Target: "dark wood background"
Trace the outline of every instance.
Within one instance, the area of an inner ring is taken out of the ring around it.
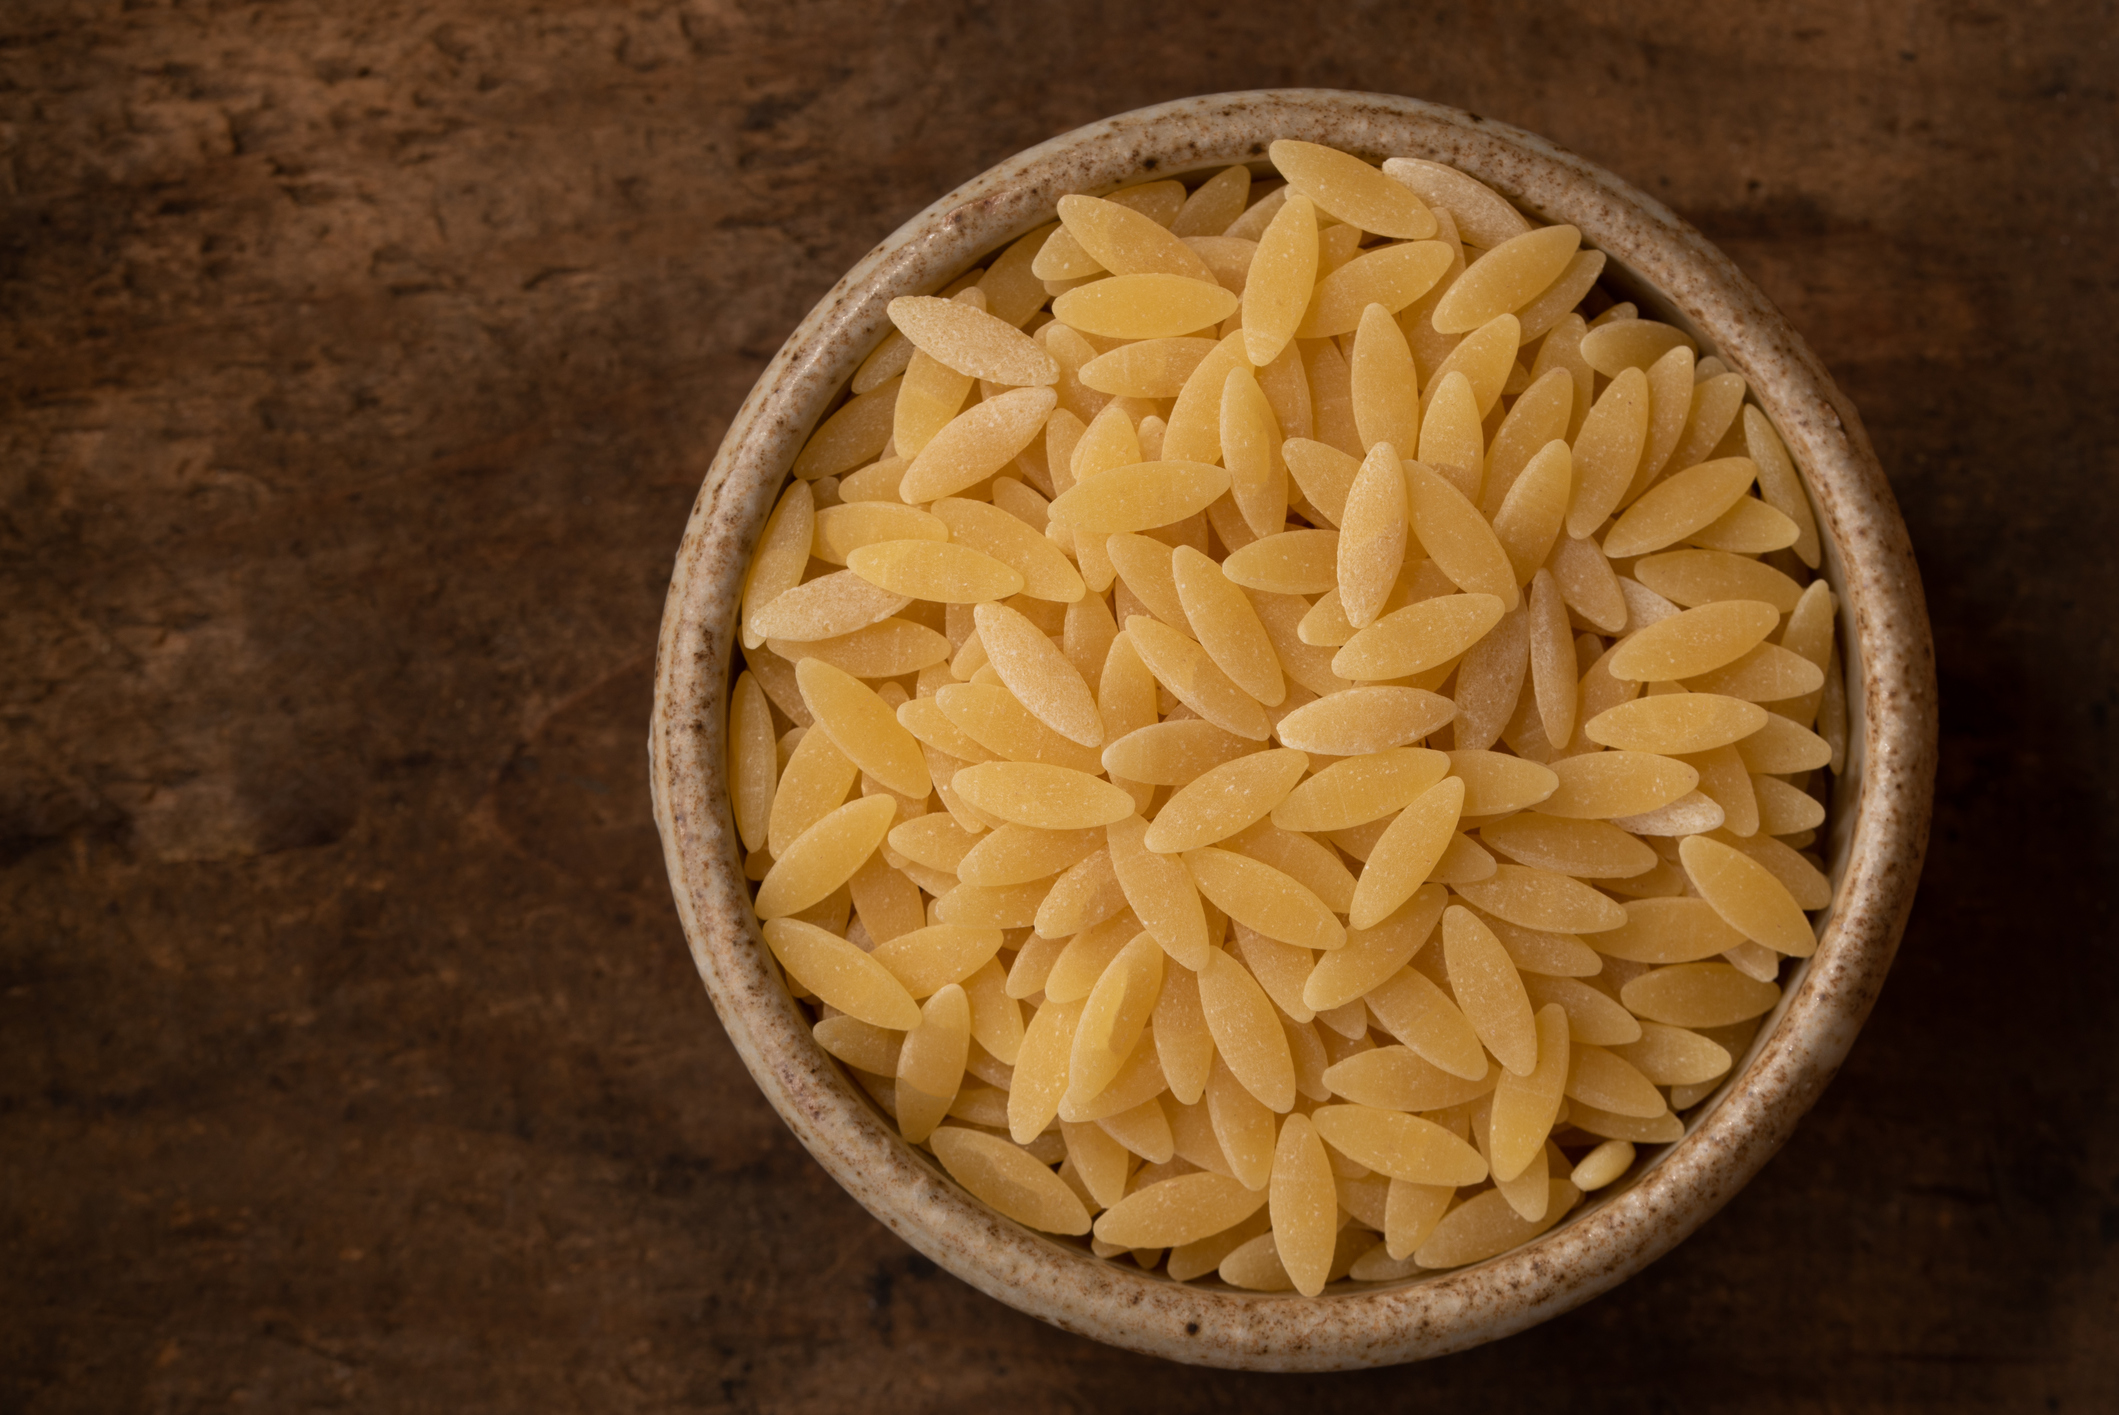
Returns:
[[[1393,1409],[2108,1410],[2119,1408],[2119,980],[2111,928],[2119,353],[2119,22],[2110,3],[1979,3],[937,4],[481,0],[133,4],[16,0],[0,11],[0,733],[0,1407],[11,1411],[1266,1410],[1381,1398]],[[1864,412],[1919,548],[1940,645],[1946,750],[1928,875],[1892,983],[1843,1073],[1786,1151],[1697,1237],[1618,1291],[1525,1336],[1418,1368],[1314,1379],[1194,1372],[1081,1342],[977,1295],[891,1238],[815,1167],[751,1086],[689,967],[650,822],[644,756],[655,626],[689,500],[735,406],[790,326],[864,250],[937,194],[1023,146],[1105,114],[1184,94],[1277,84],[1421,95],[1529,127],[1635,180],[1720,241],[1806,333]]]

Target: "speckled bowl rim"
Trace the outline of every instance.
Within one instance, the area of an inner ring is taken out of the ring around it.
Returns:
[[[1322,90],[1274,90],[1185,98],[1093,123],[1014,156],[932,204],[863,258],[794,330],[738,411],[704,480],[677,557],[661,632],[650,751],[654,803],[678,910],[698,969],[729,1036],[765,1094],[800,1140],[855,1198],[914,1247],[982,1291],[1062,1328],[1137,1351],[1194,1363],[1265,1370],[1340,1370],[1433,1357],[1506,1335],[1578,1306],[1667,1252],[1727,1202],[1784,1142],[1839,1066],[1877,996],[1904,928],[1925,847],[1936,752],[1934,653],[1917,570],[1901,515],[1853,408],[1800,337],[1722,253],[1653,198],[1538,136],[1461,111],[1404,97]],[[1675,1145],[1538,1240],[1474,1267],[1307,1299],[1174,1283],[1028,1231],[977,1203],[902,1139],[823,1051],[771,965],[749,905],[723,780],[725,696],[741,578],[774,494],[802,441],[883,330],[890,298],[933,290],[999,244],[1048,219],[1060,194],[1106,190],[1129,178],[1259,160],[1279,136],[1325,142],[1375,160],[1401,154],[1451,162],[1546,219],[1571,222],[1613,260],[1612,277],[1694,331],[1748,382],[1802,468],[1827,542],[1826,574],[1840,593],[1854,746],[1835,806],[1831,869],[1839,888],[1816,955],[1795,977],[1748,1059]]]

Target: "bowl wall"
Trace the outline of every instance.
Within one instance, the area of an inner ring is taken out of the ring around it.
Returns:
[[[1719,1209],[1781,1145],[1837,1068],[1875,1000],[1905,923],[1925,846],[1935,755],[1935,686],[1929,625],[1905,528],[1855,412],[1801,339],[1724,255],[1652,198],[1536,136],[1458,111],[1402,97],[1283,89],[1186,99],[1100,121],[1012,157],[924,210],[862,260],[794,331],[739,410],[702,486],[676,560],[661,636],[650,750],[655,807],[679,912],[701,977],[737,1051],[791,1129],[851,1194],[914,1247],[982,1291],[1063,1328],[1131,1349],[1207,1365],[1278,1370],[1338,1369],[1422,1359],[1504,1336],[1576,1306],[1659,1257]],[[1175,1283],[1023,1229],[971,1198],[907,1143],[820,1048],[769,958],[750,907],[725,788],[723,727],[737,602],[752,546],[797,450],[888,324],[885,306],[898,295],[929,292],[1016,236],[1050,219],[1058,196],[1245,161],[1263,170],[1265,146],[1280,136],[1327,143],[1372,159],[1417,155],[1459,166],[1545,220],[1572,222],[1611,259],[1606,282],[1693,333],[1745,379],[1803,470],[1825,543],[1824,574],[1839,596],[1850,705],[1850,754],[1834,800],[1829,866],[1837,891],[1815,956],[1783,979],[1784,999],[1719,1093],[1691,1114],[1687,1135],[1537,1240],[1479,1265],[1391,1285],[1341,1284],[1315,1300]]]

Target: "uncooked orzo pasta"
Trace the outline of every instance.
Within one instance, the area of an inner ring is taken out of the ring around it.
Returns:
[[[749,569],[728,722],[730,800],[766,941],[825,1048],[947,1174],[1003,1215],[1174,1278],[1305,1293],[1481,1261],[1550,1229],[1589,1193],[1619,1182],[1733,1071],[1779,998],[1783,959],[1808,957],[1831,890],[1813,846],[1847,745],[1845,702],[1816,525],[1788,452],[1737,372],[1596,286],[1605,258],[1452,167],[1281,141],[1266,183],[1244,168],[1059,200],[1058,217],[939,292],[892,302],[894,327],[798,457]]]

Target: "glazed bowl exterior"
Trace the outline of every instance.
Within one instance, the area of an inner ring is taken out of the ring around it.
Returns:
[[[1277,90],[1203,96],[1146,108],[1083,127],[1010,158],[929,206],[865,256],[794,330],[738,411],[699,492],[678,554],[662,625],[650,749],[655,810],[680,917],[700,975],[730,1038],[767,1098],[810,1151],[860,1203],[914,1247],[979,1290],[1065,1329],[1138,1351],[1201,1364],[1265,1370],[1335,1370],[1425,1359],[1507,1335],[1580,1305],[1668,1251],[1726,1203],[1784,1142],[1841,1063],[1880,991],[1910,909],[1927,838],[1936,751],[1936,695],[1930,629],[1906,528],[1855,411],[1799,336],[1726,256],[1663,206],[1618,178],[1532,134],[1446,107],[1401,97],[1320,90]],[[1546,221],[1573,223],[1610,261],[1604,283],[1688,330],[1740,375],[1782,434],[1808,486],[1826,548],[1823,573],[1838,594],[1851,726],[1847,770],[1837,779],[1826,850],[1836,893],[1815,955],[1783,979],[1785,996],[1719,1093],[1690,1113],[1688,1132],[1537,1240],[1478,1265],[1389,1284],[1339,1283],[1317,1299],[1178,1283],[1023,1228],[976,1201],[907,1142],[817,1043],[760,939],[727,798],[724,727],[738,600],[752,549],[795,454],[864,356],[887,330],[888,301],[930,291],[1051,216],[1059,196],[1245,162],[1262,171],[1267,145],[1282,137],[1330,144],[1368,159],[1415,155],[1456,165]]]

